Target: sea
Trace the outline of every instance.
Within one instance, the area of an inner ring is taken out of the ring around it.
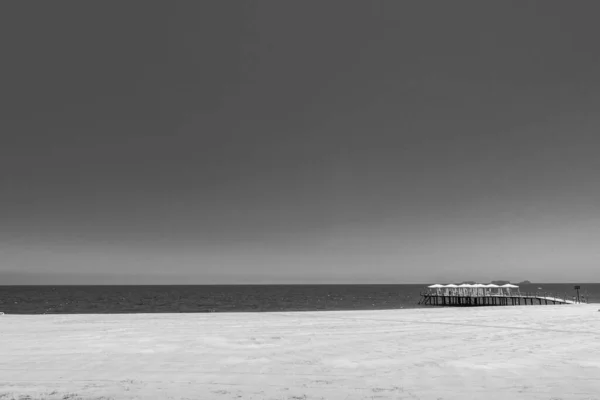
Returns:
[[[0,312],[7,314],[61,314],[112,313],[194,313],[217,312],[270,312],[293,311],[357,310],[405,309],[427,307],[419,304],[420,294],[426,290],[426,284],[334,285],[168,285],[144,286],[0,286]],[[600,283],[578,283],[558,284],[542,284],[520,285],[520,292],[571,297],[576,296],[575,286],[580,286],[580,294],[590,303],[600,303]]]

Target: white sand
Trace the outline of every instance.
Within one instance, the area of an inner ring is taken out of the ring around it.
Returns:
[[[437,308],[390,311],[180,314],[0,316],[0,400],[29,395],[34,398],[65,399],[85,398],[144,399],[443,399],[600,399],[600,305],[559,305],[464,308]]]

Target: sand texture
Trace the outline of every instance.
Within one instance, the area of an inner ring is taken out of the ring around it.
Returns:
[[[0,399],[22,398],[61,399],[308,399],[600,399],[600,304],[464,308],[438,308],[384,311],[170,314],[0,316]]]

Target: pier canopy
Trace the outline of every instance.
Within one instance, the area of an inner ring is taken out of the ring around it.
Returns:
[[[483,285],[486,289],[487,287],[487,293],[488,295],[499,294],[500,289],[500,286],[492,283]],[[496,292],[497,293],[492,292],[492,289],[497,289]]]
[[[428,286],[428,288],[433,289],[435,289],[436,293],[439,294],[440,294],[440,288],[444,288],[444,285],[438,284],[435,284]]]
[[[445,295],[454,295],[456,290],[457,290],[458,286],[454,284],[446,284],[448,285],[444,285],[445,293]]]
[[[465,295],[469,295],[473,289],[473,285],[472,284],[468,284],[465,283],[458,285],[459,290],[461,294]]]
[[[476,295],[483,295],[485,292],[486,285],[477,283],[473,285]]]
[[[519,287],[519,286],[511,284],[505,284],[499,287],[502,289],[506,289],[506,291],[508,295],[510,294],[510,290],[511,288],[515,288],[518,289]]]
[[[492,283],[488,284],[474,283],[476,284],[463,283],[458,285],[456,284],[449,284],[443,285],[438,283],[427,286],[431,295],[435,294],[439,296],[498,296],[511,296],[511,289],[516,289],[518,290],[519,286],[512,284],[505,284],[501,286]]]

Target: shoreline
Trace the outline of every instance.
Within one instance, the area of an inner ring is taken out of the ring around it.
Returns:
[[[548,399],[552,398],[599,399],[600,382],[600,315],[597,304],[479,307],[431,307],[381,310],[331,311],[99,314],[1,315],[0,320],[0,398],[7,399],[28,395],[33,399],[61,399],[65,396],[84,399],[183,398],[236,399],[397,399],[408,398],[435,399],[483,398],[492,399]]]
[[[325,309],[313,310],[251,311],[223,311],[207,312],[203,311],[161,312],[120,312],[112,313],[104,312],[94,313],[90,312],[80,313],[55,313],[33,314],[23,314],[15,313],[11,314],[3,312],[4,317],[32,318],[47,317],[63,318],[74,317],[103,317],[109,319],[112,317],[121,318],[128,316],[150,317],[154,316],[157,318],[184,316],[197,316],[201,317],[214,316],[255,316],[264,314],[271,315],[283,315],[306,314],[315,315],[326,314],[330,314],[334,315],[343,313],[361,315],[375,313],[390,313],[421,312],[425,310],[435,311],[444,310],[505,310],[542,309],[551,308],[555,310],[559,307],[565,306],[571,308],[585,307],[587,308],[600,307],[600,302],[592,303],[578,303],[538,305],[530,305],[464,306],[420,305],[417,307],[406,307],[383,309],[379,308],[375,309]]]

